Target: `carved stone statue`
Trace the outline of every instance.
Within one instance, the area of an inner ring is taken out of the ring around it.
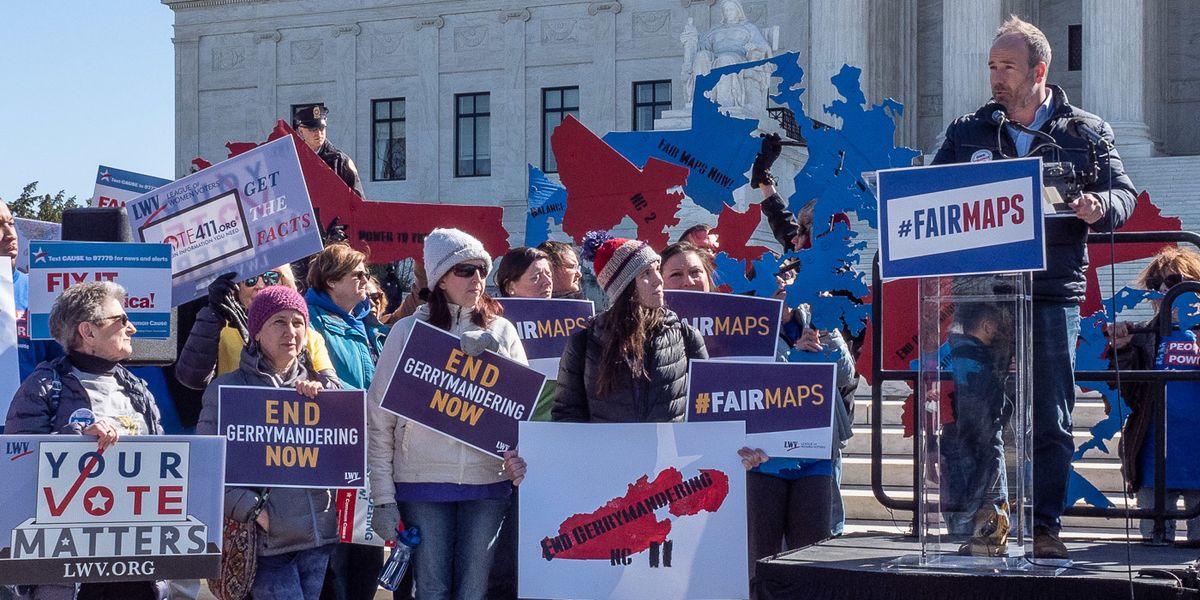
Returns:
[[[748,21],[740,0],[721,0],[720,5],[722,21],[701,37],[690,18],[680,37],[684,50],[684,62],[682,74],[686,79],[687,106],[691,106],[697,76],[707,74],[714,68],[770,57],[779,42],[771,43],[757,25]],[[723,76],[714,89],[713,100],[725,111],[747,115],[765,113],[770,74],[764,67]],[[777,38],[778,28],[773,26],[771,33]]]

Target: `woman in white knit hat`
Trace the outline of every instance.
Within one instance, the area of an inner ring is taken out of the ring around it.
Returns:
[[[420,527],[422,542],[413,559],[417,599],[484,599],[494,548],[492,542],[501,526],[513,484],[520,484],[526,466],[513,452],[503,461],[380,408],[380,401],[398,365],[400,353],[417,319],[463,338],[463,350],[475,356],[487,348],[524,364],[527,358],[513,324],[502,317],[500,305],[486,294],[483,286],[492,261],[479,240],[457,229],[435,229],[424,240],[424,264],[430,286],[428,302],[393,327],[381,354],[374,379],[368,392],[370,490],[375,507],[371,526],[383,539],[393,540],[402,514],[406,527]]]

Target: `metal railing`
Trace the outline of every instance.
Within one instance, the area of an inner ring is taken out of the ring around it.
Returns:
[[[913,499],[907,500],[891,497],[883,487],[882,383],[886,381],[904,381],[910,384],[916,394],[918,370],[888,370],[883,368],[883,336],[882,329],[884,293],[879,271],[879,257],[877,252],[872,265],[872,331],[873,335],[871,409],[871,486],[874,497],[887,509],[913,511],[913,530],[917,531],[917,503],[922,496],[922,481],[917,440],[923,439],[924,420],[918,406],[913,410]],[[1200,517],[1200,506],[1182,510],[1166,507],[1166,484],[1155,485],[1154,504],[1149,508],[1137,508],[1078,506],[1068,506],[1063,516],[1153,519],[1155,523],[1151,543],[1165,543],[1165,521]],[[1200,381],[1200,371],[1159,370],[1077,371],[1074,376],[1077,382],[1126,382],[1160,382],[1164,387],[1168,381]],[[1159,231],[1104,234],[1090,234],[1087,242],[1096,244],[1163,243],[1188,243],[1200,250],[1200,234],[1180,231],[1168,232]],[[1154,482],[1166,482],[1166,410],[1163,402],[1156,402],[1151,406],[1155,435]],[[1200,293],[1200,282],[1184,282],[1170,288],[1163,299],[1160,310],[1170,311],[1179,295],[1190,292]],[[1172,319],[1159,319],[1159,337],[1169,336],[1173,326]]]

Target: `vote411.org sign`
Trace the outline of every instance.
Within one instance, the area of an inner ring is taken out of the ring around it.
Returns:
[[[0,532],[8,532],[0,541],[0,582],[8,584],[68,584],[84,582],[211,578],[218,575],[221,549],[223,485],[222,470],[210,467],[224,463],[224,440],[214,436],[130,436],[100,452],[91,436],[11,436],[0,437],[5,453],[0,462]]]
[[[1044,270],[1046,262],[1042,193],[1042,170],[1040,158],[1009,160],[883,170],[878,172],[878,198],[880,219],[881,275],[885,279]]]

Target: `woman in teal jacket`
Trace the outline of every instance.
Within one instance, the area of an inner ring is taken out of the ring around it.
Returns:
[[[337,376],[345,389],[367,389],[374,377],[375,367],[388,328],[380,323],[371,311],[367,288],[370,276],[366,266],[366,255],[342,243],[330,245],[311,259],[307,275],[309,287],[305,297],[309,310],[311,327],[323,337]],[[340,544],[331,556],[322,597],[340,600],[366,600],[374,598],[376,590],[375,580],[383,564],[383,547],[348,544]]]

